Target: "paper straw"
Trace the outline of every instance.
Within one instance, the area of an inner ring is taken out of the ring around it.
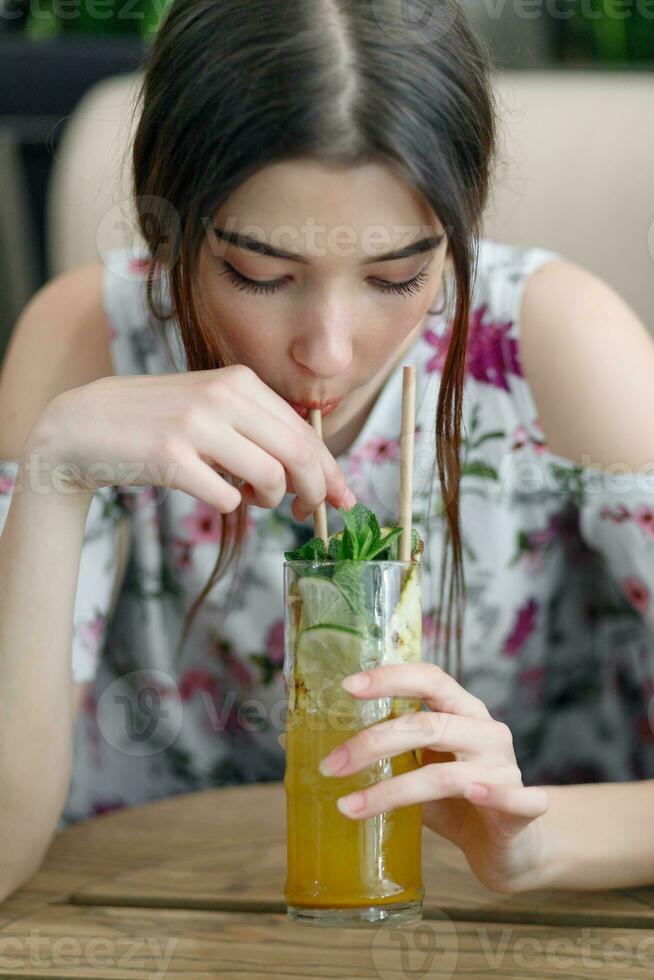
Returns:
[[[327,527],[326,506],[324,501],[313,514],[315,536],[323,539],[326,549],[328,544]],[[322,414],[320,409],[312,409],[309,413],[309,420],[312,427],[322,441]]]
[[[411,551],[412,509],[415,429],[416,373],[415,366],[404,366],[403,374],[402,421],[400,444],[400,505],[399,524],[403,529],[400,539],[399,556],[401,561],[411,561]]]

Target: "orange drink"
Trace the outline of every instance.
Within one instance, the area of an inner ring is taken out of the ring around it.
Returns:
[[[344,677],[354,672],[386,664],[419,660],[421,653],[420,565],[416,562],[384,561],[352,561],[324,562],[294,561],[285,563],[286,638],[285,676],[288,694],[285,786],[287,802],[288,865],[285,894],[291,918],[320,925],[350,926],[413,922],[420,918],[424,892],[421,869],[421,805],[411,805],[364,819],[347,818],[336,807],[337,798],[421,766],[419,749],[376,761],[360,772],[346,777],[323,777],[318,770],[322,759],[357,732],[395,716],[406,716],[407,726],[421,702],[395,698],[355,699],[340,686]]]

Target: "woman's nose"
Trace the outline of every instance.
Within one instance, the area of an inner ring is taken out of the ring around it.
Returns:
[[[326,379],[339,375],[349,368],[352,358],[352,342],[349,328],[332,325],[318,325],[309,327],[293,340],[291,353],[295,361],[315,376]]]

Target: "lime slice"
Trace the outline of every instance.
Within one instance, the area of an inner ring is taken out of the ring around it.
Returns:
[[[399,600],[388,625],[384,663],[397,663],[420,662],[422,655],[422,615],[421,592],[417,567],[411,568],[403,584]]]
[[[330,625],[355,628],[359,625],[359,618],[352,610],[342,590],[332,579],[321,576],[302,576],[298,581],[298,588],[303,602],[302,628],[306,629],[321,625]]]
[[[363,633],[351,628],[334,625],[324,625],[306,628],[299,635],[296,650],[296,660],[297,674],[310,694],[319,700],[334,694],[343,698],[347,697],[340,684],[344,677],[367,667],[366,652],[367,639]]]

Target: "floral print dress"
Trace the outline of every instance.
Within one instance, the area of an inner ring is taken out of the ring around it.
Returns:
[[[557,253],[481,239],[475,280],[465,388],[461,507],[466,586],[462,683],[510,726],[525,784],[631,780],[654,776],[654,488],[643,474],[610,473],[578,465],[550,452],[520,360],[520,302],[527,277]],[[282,778],[285,758],[277,740],[284,722],[282,553],[313,536],[310,522],[297,524],[290,513],[290,495],[276,510],[249,507],[246,539],[239,566],[218,582],[201,607],[180,661],[174,657],[184,616],[208,579],[215,561],[222,516],[183,491],[118,486],[98,490],[88,514],[76,599],[71,664],[73,681],[87,682],[88,692],[76,723],[73,777],[60,825],[111,809],[211,786]],[[414,523],[425,540],[423,587],[425,658],[433,659],[439,624],[436,610],[443,540],[434,445],[436,405],[450,328],[450,308],[429,314],[422,333],[403,361],[418,368]],[[104,303],[110,325],[114,370],[117,375],[154,374],[185,370],[185,358],[172,319],[166,322],[168,344],[147,322],[143,254],[115,250],[104,255]],[[339,460],[356,494],[387,523],[397,521],[402,364],[385,383],[358,437]],[[117,529],[121,519],[130,522],[131,542],[127,570],[113,615],[108,617],[117,556]],[[0,462],[0,528],[10,505],[17,461]],[[339,515],[329,508],[329,531],[340,527]]]

